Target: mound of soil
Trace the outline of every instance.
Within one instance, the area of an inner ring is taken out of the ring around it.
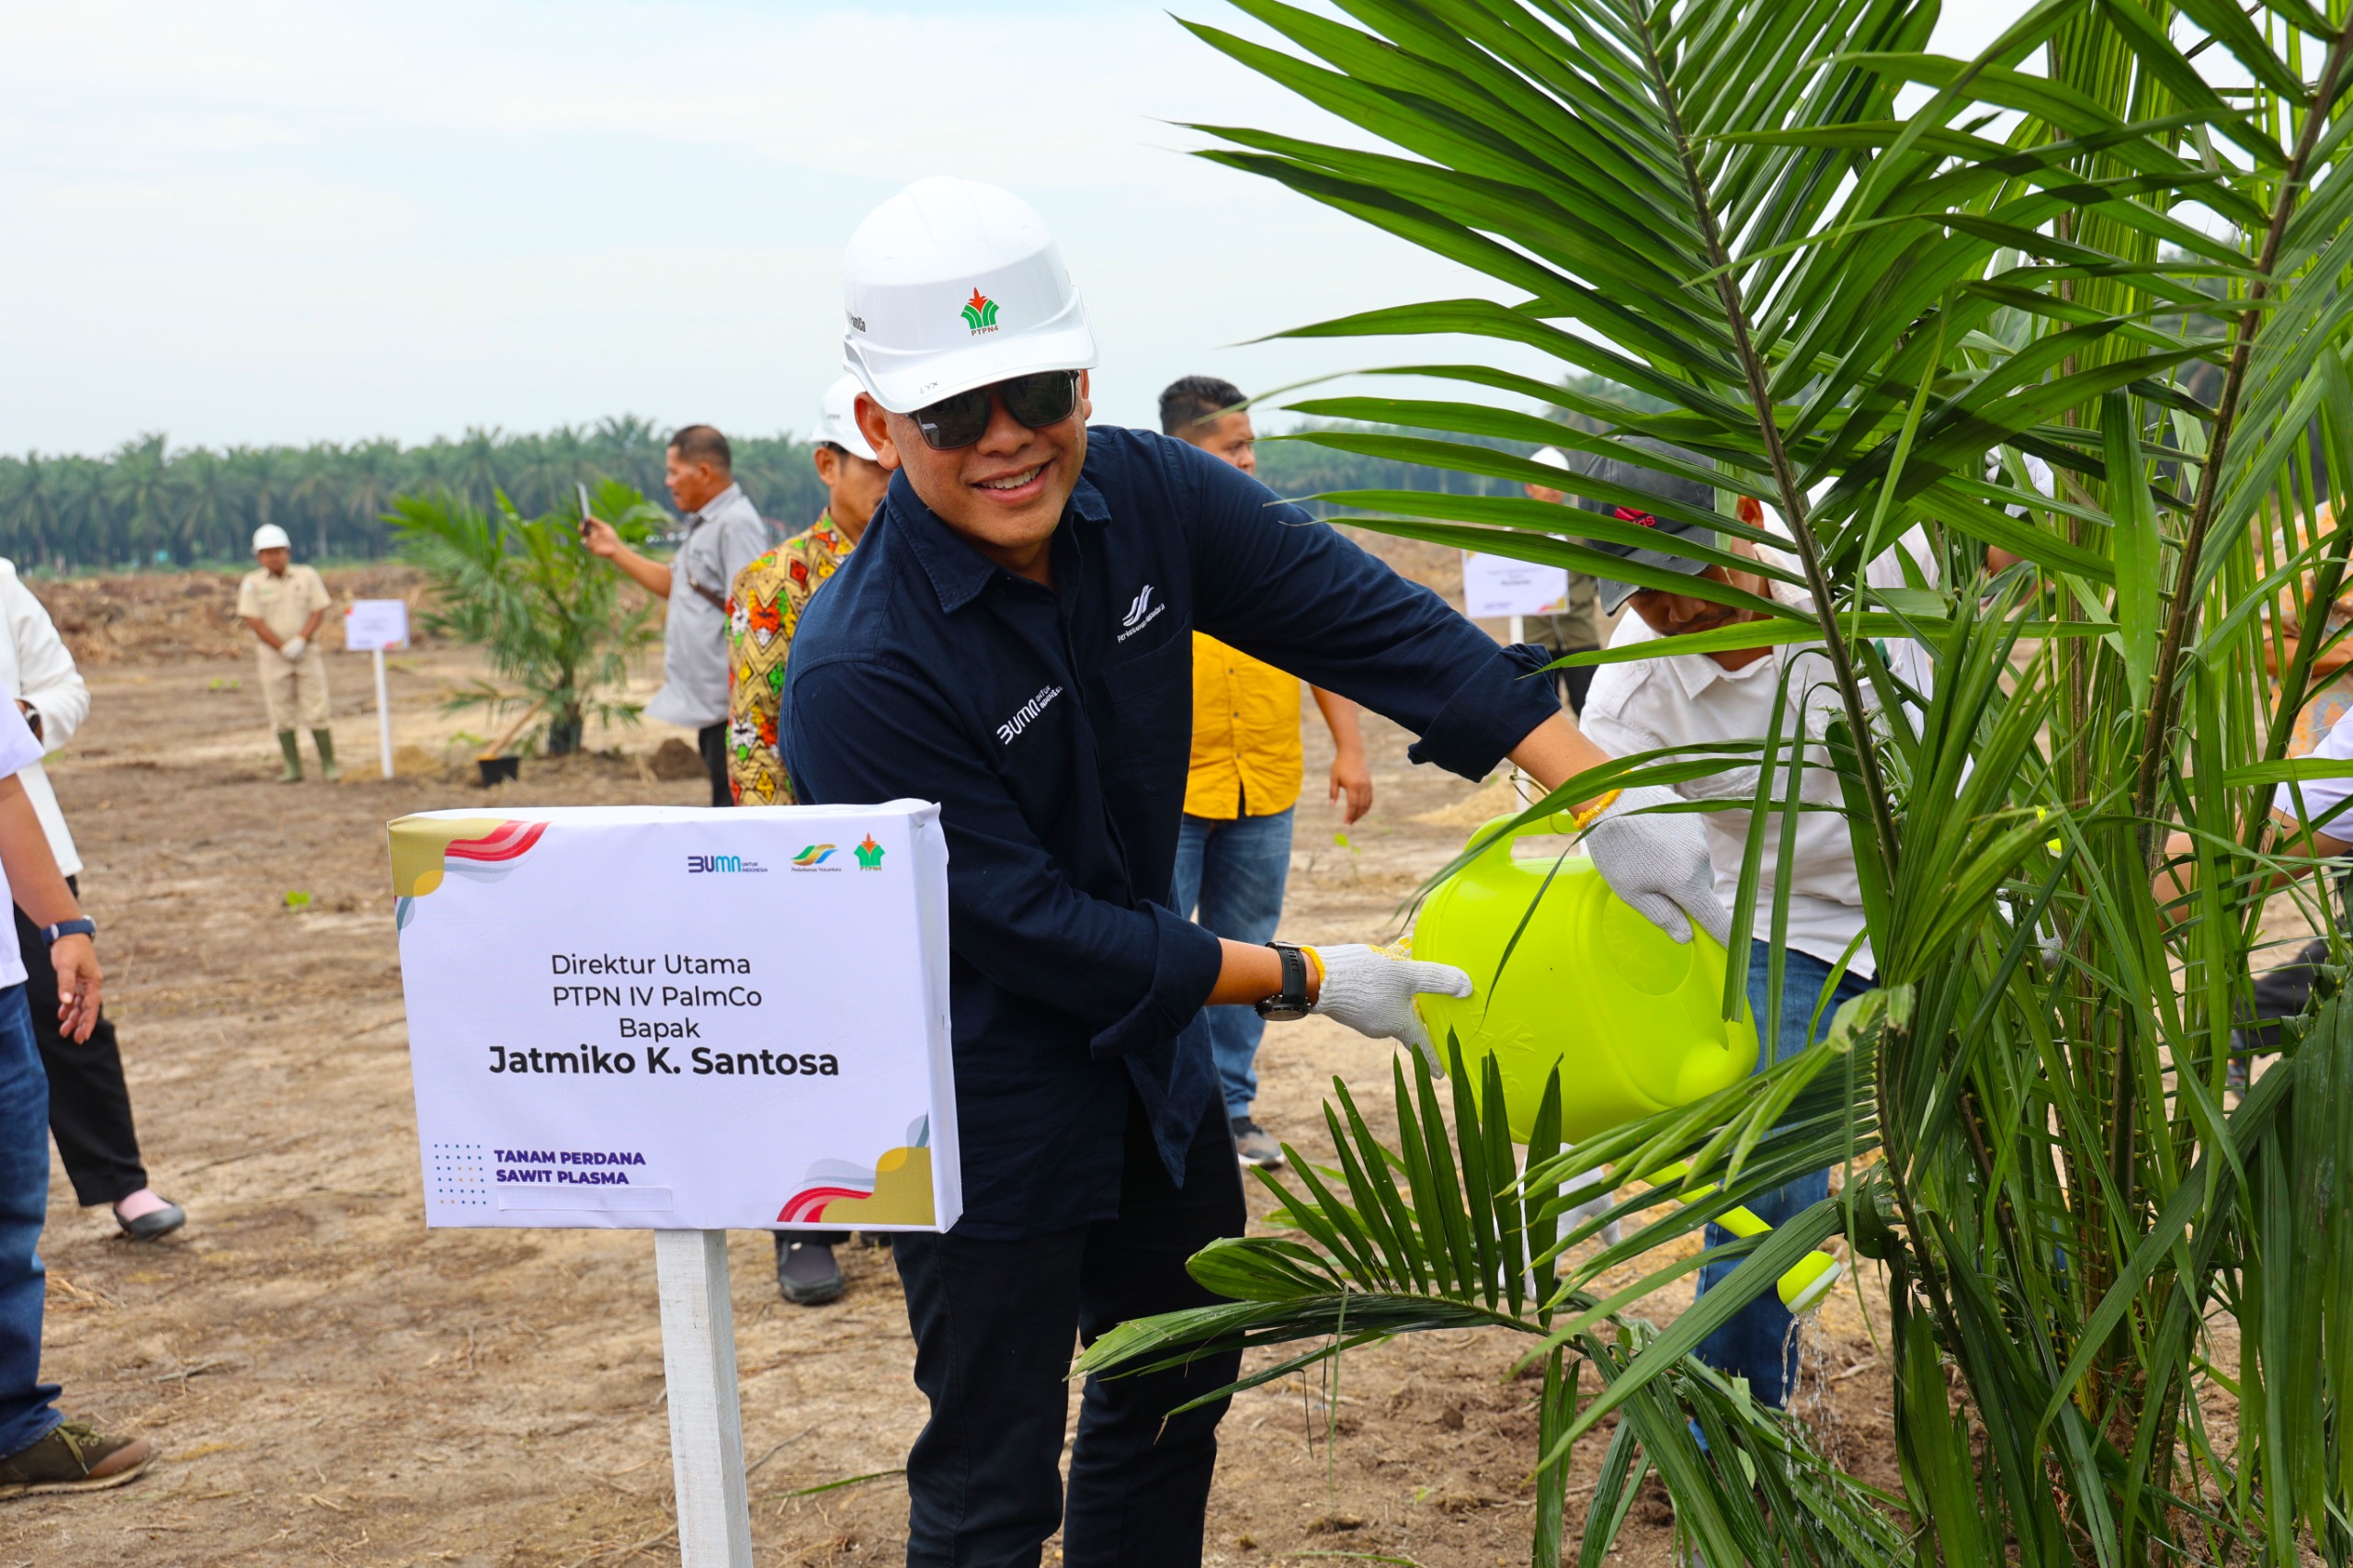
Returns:
[[[72,654],[83,665],[164,663],[244,656],[255,640],[234,612],[240,573],[193,570],[113,575],[30,578],[28,585],[49,610]],[[414,640],[421,645],[428,641],[416,627],[425,587],[419,573],[405,564],[387,562],[324,570],[323,575],[338,607],[353,598],[403,598],[409,602]],[[342,649],[342,618],[332,610],[321,629],[320,644],[330,651]]]

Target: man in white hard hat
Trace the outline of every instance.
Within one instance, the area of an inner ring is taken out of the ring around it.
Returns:
[[[813,464],[828,495],[826,508],[811,527],[748,563],[734,577],[729,598],[729,776],[737,805],[791,804],[795,801],[778,754],[778,721],[789,654],[801,613],[816,590],[848,555],[882,495],[888,478],[854,420],[857,381],[846,374],[826,390],[813,436]],[[793,1303],[813,1307],[840,1298],[845,1283],[831,1249],[849,1238],[847,1231],[776,1233],[776,1273],[780,1294]]]
[[[285,763],[278,781],[298,784],[302,777],[296,727],[311,729],[324,779],[339,778],[328,722],[328,699],[324,654],[313,641],[332,600],[315,568],[291,563],[290,540],[282,527],[265,523],[255,530],[252,549],[260,564],[241,582],[236,609],[258,640],[257,668],[268,715]]]
[[[1153,432],[1085,426],[1095,344],[1078,295],[1038,214],[1005,190],[933,178],[911,186],[861,223],[845,251],[847,364],[859,380],[858,425],[892,481],[858,548],[804,614],[786,684],[783,756],[799,797],[819,802],[936,799],[949,847],[950,1005],[964,1212],[949,1233],[900,1235],[895,1245],[930,1418],[908,1456],[911,1564],[1032,1563],[1059,1524],[1066,1564],[1197,1563],[1222,1403],[1170,1413],[1233,1380],[1239,1358],[1203,1358],[1179,1369],[1087,1383],[1063,1502],[1060,1472],[1071,1348],[1122,1321],[1215,1300],[1186,1273],[1186,1258],[1245,1221],[1238,1169],[1201,1012],[1206,1004],[1253,1004],[1276,1021],[1318,1012],[1367,1035],[1429,1044],[1412,1006],[1419,991],[1470,994],[1461,971],[1354,944],[1311,949],[1228,941],[1175,914],[1168,897],[1188,771],[1194,630],[1384,713],[1422,736],[1410,756],[1477,779],[1506,756],[1549,787],[1608,760],[1575,733],[1546,685],[1523,679],[1544,656],[1495,644],[1439,600],[1208,452]],[[1723,928],[1698,823],[1649,812],[1664,791],[1631,790],[1582,803],[1588,848],[1612,886],[1665,926]]]
[[[771,536],[756,508],[732,477],[732,449],[722,432],[708,425],[690,425],[676,431],[665,449],[665,484],[681,513],[686,536],[668,562],[642,555],[624,543],[611,525],[590,516],[581,522],[582,543],[591,553],[610,561],[648,592],[666,602],[664,644],[664,685],[644,709],[648,717],[695,730],[710,781],[712,806],[733,805],[728,762],[728,589],[738,571],[768,547]]]
[[[1530,642],[1559,656],[1595,650],[1601,645],[1596,580],[1588,574],[1572,571],[1568,574],[1569,592],[1566,610],[1561,614],[1526,617],[1525,629]],[[1582,714],[1595,672],[1592,666],[1556,671],[1565,699],[1572,712]],[[1530,482],[1523,486],[1529,499],[1562,506],[1568,500],[1563,490]],[[1531,460],[1564,472],[1570,467],[1568,457],[1558,449],[1547,446],[1531,454]]]

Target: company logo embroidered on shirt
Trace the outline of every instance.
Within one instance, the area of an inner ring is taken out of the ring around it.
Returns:
[[[1165,604],[1153,604],[1154,585],[1147,583],[1135,597],[1121,621],[1125,629],[1115,641],[1122,642],[1150,624],[1165,608]]]
[[[971,300],[961,308],[961,314],[969,328],[976,335],[996,331],[999,310],[998,302],[987,297],[975,286]]]
[[[997,726],[997,733],[1002,743],[1009,745],[1063,690],[1061,687],[1049,685],[1026,703],[1007,720]]]

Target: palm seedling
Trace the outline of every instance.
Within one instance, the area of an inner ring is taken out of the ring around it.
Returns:
[[[580,548],[577,508],[526,519],[500,491],[488,513],[447,494],[397,496],[388,516],[404,558],[425,573],[433,603],[423,618],[428,631],[484,649],[495,678],[460,691],[444,706],[451,712],[481,708],[494,723],[512,714],[506,740],[528,745],[543,734],[551,755],[577,750],[587,722],[635,722],[640,706],[611,694],[627,684],[629,659],[654,637],[652,605],[623,609],[617,576]],[[636,544],[668,524],[668,517],[627,484],[608,481],[595,491],[595,509]]]
[[[1727,757],[1647,755],[1573,781],[1528,817],[1607,787],[1736,766],[1749,789],[1745,890],[1789,842],[1808,770],[1829,770],[1860,869],[1874,993],[1849,1006],[1833,1039],[1739,1090],[1513,1166],[1474,1062],[1454,1074],[1454,1163],[1432,1088],[1399,1086],[1402,1149],[1381,1150],[1342,1098],[1334,1177],[1302,1172],[1279,1216],[1293,1232],[1212,1247],[1194,1267],[1235,1305],[1127,1326],[1083,1358],[1089,1370],[1175,1356],[1201,1342],[1307,1345],[1270,1374],[1386,1334],[1480,1322],[1525,1334],[1547,1363],[1535,1561],[1560,1558],[1559,1462],[1570,1441],[1618,1413],[1580,1555],[1597,1562],[1643,1466],[1658,1470],[1707,1561],[2132,1564],[2352,1558],[2353,1027],[2330,971],[2241,1098],[2227,1088],[2268,897],[2299,864],[2270,833],[2273,790],[2347,765],[2285,758],[2316,664],[2341,633],[2280,604],[2339,594],[2353,435],[2346,146],[2353,12],[2291,0],[2045,0],[1971,62],[1926,52],[1936,6],[1901,0],[1332,0],[1337,15],[1233,0],[1288,50],[1195,23],[1194,34],[1382,142],[1379,150],[1211,125],[1210,153],[1484,274],[1503,295],[1403,305],[1301,329],[1316,337],[1464,335],[1547,375],[1473,363],[1405,365],[1406,392],[1302,401],[1320,445],[1573,491],[1605,510],[1575,517],[1517,498],[1369,490],[1324,495],[1370,528],[1699,594],[1752,614],[1744,623],[1587,660],[1809,643],[1827,669],[1828,721]],[[1837,1235],[1885,1289],[1901,1499],[1871,1496],[1687,1355],[1714,1315],[1768,1288],[1793,1253]],[[1611,456],[1768,503],[1778,528],[1696,515],[1728,547],[1756,546],[1770,595],[1630,567],[1582,540],[1657,543],[1608,508],[1674,509],[1479,444],[1497,439]],[[1596,1300],[1599,1269],[1643,1261],[1711,1213],[1826,1163],[1847,1167],[1841,1193],[1756,1244],[1733,1276],[1654,1336],[1621,1313],[1688,1267],[1668,1263]],[[1573,1267],[1552,1238],[1563,1172],[1610,1162],[1644,1225]],[[1874,588],[1863,570],[1915,528],[1931,568]],[[1756,932],[1743,898],[1735,960],[1756,949],[1778,990],[1781,907]],[[1933,675],[1907,681],[1898,642],[1925,649]]]

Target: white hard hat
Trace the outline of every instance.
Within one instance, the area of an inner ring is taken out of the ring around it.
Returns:
[[[1559,449],[1548,446],[1531,453],[1531,461],[1566,472],[1571,466],[1568,459]]]
[[[255,530],[252,541],[252,551],[256,553],[268,549],[290,549],[291,540],[284,528],[275,524],[263,524]]]
[[[1093,369],[1098,358],[1082,301],[1041,219],[1026,202],[999,187],[973,181],[933,176],[909,186],[869,215],[852,234],[844,254],[845,366],[886,411],[905,414],[969,390],[1034,371]]]
[[[837,379],[825,392],[813,438],[817,443],[837,445],[854,456],[871,461],[879,460],[856,422],[855,401],[861,386],[857,377],[846,374]]]

